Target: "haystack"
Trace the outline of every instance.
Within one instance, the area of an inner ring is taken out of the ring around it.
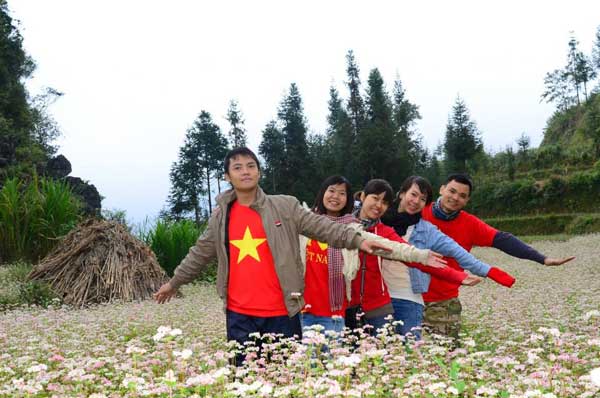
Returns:
[[[29,275],[29,279],[45,281],[50,284],[53,291],[62,298],[64,303],[79,307],[89,304],[107,302],[115,300],[130,301],[148,299],[167,279],[165,273],[158,263],[154,254],[148,246],[134,237],[120,223],[90,219],[84,222],[64,237],[58,246],[37,265]]]

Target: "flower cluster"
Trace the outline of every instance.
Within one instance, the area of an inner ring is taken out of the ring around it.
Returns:
[[[240,366],[235,366],[236,346],[225,341],[225,325],[222,304],[211,285],[191,285],[184,288],[185,297],[160,306],[152,302],[107,304],[85,309],[58,308],[23,308],[0,314],[0,397],[82,397],[105,398],[150,396],[155,397],[365,397],[398,396],[402,397],[545,398],[574,397],[590,398],[600,396],[600,278],[595,277],[600,261],[596,256],[598,235],[573,238],[569,242],[535,243],[540,250],[550,255],[577,253],[577,261],[562,267],[547,267],[510,258],[492,249],[476,250],[475,254],[490,264],[499,265],[517,277],[518,282],[511,290],[489,282],[461,290],[464,321],[460,347],[456,348],[447,338],[425,334],[422,342],[407,341],[392,332],[391,326],[375,338],[363,331],[343,334],[337,338],[325,336],[316,328],[301,341],[254,335],[263,342],[260,350],[252,341],[241,348],[248,359]]]

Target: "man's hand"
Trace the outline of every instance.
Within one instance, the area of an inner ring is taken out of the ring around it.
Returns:
[[[438,268],[443,268],[447,265],[447,261],[442,258],[444,257],[440,254],[430,250],[428,258],[426,263],[424,264],[431,267]]]
[[[568,262],[576,258],[575,256],[570,256],[572,257],[558,258],[552,258],[548,257],[544,260],[544,264],[547,266],[558,266]]]
[[[177,292],[177,289],[174,289],[168,281],[167,283],[163,284],[157,292],[153,294],[153,297],[157,303],[162,304],[166,302],[169,302],[171,298],[175,296]]]
[[[474,286],[481,282],[482,280],[483,279],[477,276],[469,274],[462,282],[462,285],[469,286]]]
[[[361,244],[359,248],[360,250],[372,255],[375,250],[383,250],[389,252],[393,251],[392,250],[392,249],[376,241],[372,240],[364,240]]]

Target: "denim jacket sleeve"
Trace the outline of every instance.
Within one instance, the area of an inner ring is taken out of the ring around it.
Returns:
[[[454,258],[463,269],[467,270],[476,275],[486,277],[491,267],[491,266],[479,260],[468,252],[452,239],[440,231],[432,224],[421,219],[420,223],[425,223],[427,228],[427,234],[429,243],[428,247],[432,250],[437,252],[445,256]]]

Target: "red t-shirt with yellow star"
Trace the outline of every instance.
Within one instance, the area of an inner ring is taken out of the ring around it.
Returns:
[[[282,316],[288,314],[284,301],[283,293],[276,272],[273,258],[266,238],[266,234],[259,213],[249,207],[240,205],[236,200],[230,209],[229,226],[229,278],[227,308],[232,311],[246,315],[262,317]]]
[[[344,302],[342,308],[337,311],[332,311],[330,303],[329,294],[328,248],[327,244],[312,239],[307,243],[306,250],[306,262],[305,285],[304,297],[306,305],[304,311],[313,315],[326,317],[339,316],[344,316],[347,303],[344,295]]]

